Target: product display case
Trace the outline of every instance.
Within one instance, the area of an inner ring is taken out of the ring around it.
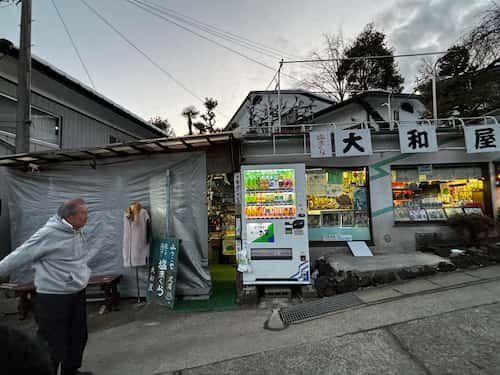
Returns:
[[[423,176],[413,175],[407,171],[399,175],[407,176],[411,176],[413,180],[405,181],[397,181],[398,172],[393,173],[392,190],[393,197],[394,217],[394,222],[442,222],[454,215],[461,214],[483,214],[482,208],[484,204],[484,183],[482,178],[473,178],[449,180],[426,179],[422,181],[417,180]],[[452,173],[445,169],[435,174],[450,174]]]
[[[368,207],[368,196],[366,176],[366,169],[362,168],[351,170],[327,168],[323,169],[307,170],[307,189],[308,215],[310,219],[310,239],[314,241],[335,241],[358,240],[370,240],[369,223],[370,219]]]

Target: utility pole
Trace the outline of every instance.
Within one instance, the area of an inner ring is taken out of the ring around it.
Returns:
[[[19,50],[18,65],[17,103],[16,124],[16,153],[24,153],[29,152],[30,142],[31,110],[31,21],[32,0],[21,0],[21,8],[20,46]]]
[[[437,75],[436,71],[437,69],[437,65],[440,60],[436,59],[435,63],[433,64],[432,73],[432,102],[433,116],[434,124],[437,125],[438,110],[437,105],[437,91],[436,86],[437,82]]]

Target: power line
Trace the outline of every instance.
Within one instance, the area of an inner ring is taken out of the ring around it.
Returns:
[[[115,27],[103,16],[94,8],[88,4],[86,0],[80,0],[83,4],[103,22],[116,33],[128,44],[145,58],[153,65],[178,85],[195,98],[204,104],[204,99],[203,99],[187,87],[170,73],[157,63],[147,54],[137,46]]]
[[[64,20],[61,13],[58,8],[56,4],[55,0],[51,0],[52,3],[60,20],[63,25],[67,35],[75,51],[86,74],[93,89],[96,90],[96,88],[94,82],[86,65],[80,53],[67,25]]]
[[[266,45],[262,43],[257,42],[234,33],[232,33],[216,26],[200,21],[192,17],[186,15],[182,13],[158,4],[153,1],[149,1],[150,3],[155,4],[158,8],[162,9],[167,12],[178,15],[178,17],[193,21],[195,23],[216,31],[226,35],[232,38],[246,43],[260,49],[269,51],[279,58],[286,57],[294,57],[300,59],[299,57],[292,55],[287,52]]]
[[[189,17],[183,15],[179,16],[175,14],[175,12],[155,4],[149,4],[143,1],[138,2],[142,5],[152,9],[166,16],[174,19],[207,33],[216,37],[230,42],[236,44],[241,47],[245,48],[262,55],[275,59],[281,59],[282,55],[265,49],[261,47],[256,46],[237,37],[233,37],[224,31],[219,31],[212,26],[208,25],[196,20],[191,21]]]
[[[273,71],[276,70],[270,66],[244,54],[243,53],[212,39],[192,30],[187,27],[176,22],[160,14],[156,13],[140,3],[136,0],[135,1],[129,0],[124,0],[129,3],[143,10],[144,11],[164,20],[175,25],[180,28],[189,32],[220,47],[238,55],[254,63]],[[290,75],[282,73],[284,75],[294,80],[301,81]],[[82,0],[80,1],[86,1]]]
[[[354,57],[350,57],[330,59],[321,59],[299,60],[293,60],[283,61],[283,63],[287,64],[298,63],[303,63],[326,62],[338,61],[361,60],[376,59],[395,58],[412,57],[425,56],[438,55],[442,55],[447,53],[447,51],[441,51],[439,52],[428,52],[408,54],[390,55],[366,56]]]

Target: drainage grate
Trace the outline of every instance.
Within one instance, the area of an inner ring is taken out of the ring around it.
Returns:
[[[285,324],[292,324],[308,320],[336,311],[359,305],[363,303],[354,293],[346,293],[336,296],[323,298],[317,301],[308,302],[280,309],[280,316]]]

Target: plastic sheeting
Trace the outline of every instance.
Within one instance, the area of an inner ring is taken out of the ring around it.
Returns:
[[[83,230],[93,257],[89,264],[94,275],[123,274],[120,290],[123,296],[137,296],[135,270],[123,267],[122,253],[123,221],[124,210],[132,201],[138,201],[151,212],[153,237],[172,236],[181,240],[177,281],[177,295],[205,295],[209,293],[211,285],[207,256],[208,249],[206,187],[206,155],[202,152],[157,155],[144,157],[98,161],[96,168],[91,168],[87,162],[52,164],[49,169],[39,172],[23,172],[13,169],[8,172],[8,195],[11,230],[12,248],[17,247],[54,215],[63,200],[80,197],[87,202],[89,209],[89,221]],[[16,271],[11,275],[13,282],[28,282],[33,278],[29,266]],[[142,296],[146,295],[147,268],[140,268],[140,287]]]

